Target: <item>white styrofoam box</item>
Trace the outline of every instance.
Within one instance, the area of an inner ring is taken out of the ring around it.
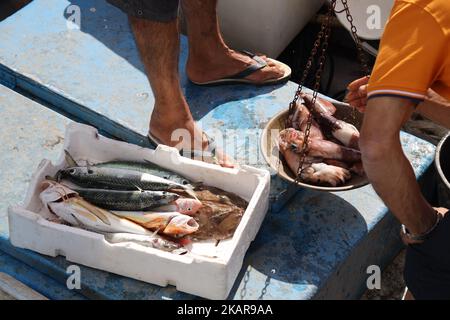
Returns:
[[[311,19],[324,3],[324,0],[279,0],[275,1],[271,0],[226,0],[218,2],[218,14],[222,33],[227,42],[232,48],[264,53],[270,57],[276,58]]]
[[[175,148],[160,146],[155,150],[145,148],[100,136],[94,127],[73,123],[66,128],[64,148],[79,162],[86,160],[93,163],[115,160],[142,161],[147,159],[163,167],[183,175],[190,179],[234,193],[250,202],[233,237],[216,245],[214,241],[193,244],[192,251],[184,255],[177,255],[132,243],[111,244],[100,234],[52,222],[47,219],[52,214],[44,207],[39,198],[39,185],[47,175],[53,175],[60,169],[66,166],[63,150],[57,164],[53,164],[48,160],[43,160],[32,178],[23,206],[14,206],[9,208],[9,226],[11,243],[15,246],[32,250],[50,256],[63,255],[69,261],[144,281],[162,286],[173,285],[180,291],[212,299],[226,299],[242,266],[244,255],[257,233],[268,209],[268,199],[270,184],[270,176],[268,171],[245,166],[239,168],[229,169],[181,157]]]

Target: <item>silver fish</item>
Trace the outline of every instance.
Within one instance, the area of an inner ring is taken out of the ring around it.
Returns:
[[[157,207],[166,205],[178,199],[180,196],[174,193],[163,191],[146,191],[148,190],[132,191],[113,190],[105,189],[95,189],[81,188],[77,187],[72,189],[75,191],[84,199],[96,205],[105,209],[115,210],[136,211],[148,210]]]
[[[52,181],[44,181],[42,184],[42,190],[40,194],[40,198],[43,204],[52,212],[70,225],[97,232],[113,232],[130,233],[146,235],[153,234],[149,231],[130,220],[120,218],[106,210],[97,207],[80,198],[76,192],[62,185]]]
[[[100,163],[94,165],[91,167],[108,168],[112,168],[121,169],[132,170],[157,176],[164,179],[172,181],[181,185],[192,185],[192,182],[188,179],[182,176],[171,171],[165,169],[145,159],[146,163],[130,161],[125,161],[115,160],[117,161],[112,161]]]
[[[104,234],[105,240],[113,244],[128,242],[135,243],[143,246],[157,249],[169,252],[180,255],[185,253],[188,251],[182,245],[164,238],[155,234],[149,236],[145,235],[137,235],[125,233],[111,233],[109,234]]]
[[[177,189],[184,190],[194,197],[196,197],[191,185],[183,185],[151,174],[133,170],[118,168],[90,167],[71,167],[59,171],[57,175],[59,179],[65,178],[83,187],[104,189],[103,188],[119,190],[135,190],[139,189],[143,190],[160,191],[165,191]]]

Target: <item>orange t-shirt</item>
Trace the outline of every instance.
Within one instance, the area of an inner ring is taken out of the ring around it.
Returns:
[[[420,101],[424,99],[426,91],[430,88],[450,101],[450,56],[449,52],[450,36],[450,0],[399,0],[395,3],[381,40],[379,53],[368,86],[368,97],[383,96],[398,96],[412,98]]]

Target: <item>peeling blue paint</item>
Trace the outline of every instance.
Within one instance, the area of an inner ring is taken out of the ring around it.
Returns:
[[[0,24],[0,75],[14,74],[17,87],[44,100],[57,111],[94,125],[111,135],[133,143],[144,144],[153,98],[124,15],[101,0],[90,1],[72,0],[34,0],[30,5]],[[268,214],[256,239],[249,250],[240,274],[230,295],[232,299],[269,299],[357,298],[364,288],[366,267],[370,264],[384,265],[397,253],[401,246],[398,236],[398,226],[370,185],[343,193],[324,193],[293,188],[275,176],[272,180],[272,196],[285,194],[278,203],[285,204],[288,197],[295,196],[283,208],[280,204]],[[41,158],[53,158],[60,147],[48,150],[41,146],[61,134],[67,120],[36,104],[22,99],[16,94],[0,89],[1,130],[8,141],[2,147],[1,164],[3,189],[3,197],[14,203],[22,201],[24,192],[31,173]],[[233,86],[201,88],[188,82],[185,73],[181,72],[182,84],[194,116],[208,132],[218,128],[254,128],[258,136],[264,123],[280,110],[286,108],[296,88],[294,83],[269,87]],[[82,294],[91,298],[128,299],[191,299],[196,298],[179,292],[173,287],[163,288],[93,269],[83,267]],[[61,283],[65,282],[65,269],[69,263],[62,258],[49,258],[33,252],[12,247],[9,242],[5,216],[5,203],[0,204],[0,249]],[[434,146],[407,134],[402,134],[402,143],[425,190],[431,190],[428,168],[433,160]],[[68,31],[63,11],[70,4],[81,5],[83,19],[81,31]],[[235,156],[245,162],[249,153],[260,154],[258,143],[247,148],[237,148]],[[180,71],[186,62],[187,43],[183,36]],[[95,14],[90,11],[91,6],[96,8]],[[18,151],[10,150],[17,145]],[[240,138],[241,145],[246,141]]]
[[[153,107],[154,99],[129,27],[126,16],[103,0],[87,1],[78,0],[50,1],[37,0],[0,24],[0,75],[15,75],[16,87],[40,98],[57,111],[101,129],[111,135],[129,142],[151,147],[146,137],[150,113]],[[180,67],[182,88],[191,107],[194,118],[200,121],[207,132],[219,128],[253,128],[261,130],[263,125],[277,112],[287,107],[294,94],[297,85],[291,82],[285,85],[259,87],[230,85],[211,88],[199,87],[189,82],[184,73],[188,49],[187,39],[183,36],[181,40]],[[286,183],[274,175],[271,195],[275,209],[280,209],[293,194]],[[68,30],[65,11],[69,5],[78,5],[81,9],[81,30]],[[251,150],[240,150],[236,156],[238,161],[245,164],[248,154],[257,154],[259,146],[255,145]],[[243,144],[238,138],[237,143]],[[96,8],[94,13],[90,8]]]
[[[49,299],[56,300],[83,300],[86,299],[75,291],[71,291],[53,279],[46,276],[16,259],[15,259],[8,255],[0,252],[0,271],[9,275],[36,291],[40,293]]]
[[[398,230],[381,201],[375,194],[370,185],[359,189],[341,193],[325,193],[307,190],[299,194],[279,213],[269,213],[255,241],[249,249],[243,268],[229,298],[242,299],[272,298],[281,299],[308,299],[323,295],[327,297],[357,297],[356,293],[349,290],[342,293],[328,288],[351,283],[357,287],[365,275],[364,265],[379,263],[395,253],[400,246],[397,236]],[[27,169],[43,158],[55,159],[59,151],[59,143],[49,149],[41,146],[48,144],[52,145],[57,141],[56,137],[63,135],[64,124],[68,122],[55,113],[28,100],[5,88],[0,88],[0,106],[2,113],[2,131],[9,134],[1,159],[2,180],[14,187],[2,188],[3,192],[14,192],[1,195],[12,203],[21,202],[32,171]],[[172,287],[162,288],[94,269],[83,267],[82,294],[91,298],[130,299],[190,299],[196,298],[179,292]],[[8,253],[61,283],[66,281],[65,269],[71,263],[60,257],[52,259],[33,252],[12,247],[7,239],[6,202],[1,202],[1,221],[0,249]],[[402,141],[407,155],[411,159],[418,177],[422,177],[431,163],[434,150],[433,146],[409,135],[402,133]],[[15,146],[20,146],[20,166],[10,166],[13,161],[9,156]],[[381,230],[377,230],[383,219],[389,222]],[[351,255],[362,247],[365,254]],[[351,274],[350,278],[345,278],[344,273]],[[348,264],[343,270],[342,264]]]

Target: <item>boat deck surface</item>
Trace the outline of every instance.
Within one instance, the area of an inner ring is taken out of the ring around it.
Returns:
[[[9,199],[0,204],[0,250],[32,270],[22,276],[32,283],[41,276],[52,281],[54,288],[34,285],[37,291],[50,298],[59,298],[55,294],[65,283],[68,263],[64,257],[53,258],[13,247],[8,240],[7,205],[21,202],[32,172],[43,158],[54,159],[59,154],[65,125],[71,120],[91,124],[106,135],[144,146],[150,146],[145,136],[148,129],[148,119],[154,100],[124,14],[102,0],[87,1],[75,0],[34,0],[31,4],[0,23],[0,84],[1,131],[5,141],[1,146],[0,162],[2,199]],[[375,264],[383,268],[398,252],[402,246],[398,237],[398,224],[370,185],[344,193],[331,193],[293,188],[274,175],[271,194],[273,205],[246,256],[244,263],[229,299],[280,299],[359,298],[366,288],[367,266]],[[180,60],[182,87],[195,117],[212,136],[216,129],[226,131],[231,154],[241,163],[267,168],[259,149],[259,135],[266,122],[278,112],[286,108],[295,91],[297,84],[290,82],[284,85],[261,87],[232,85],[204,89],[189,83],[184,73],[188,42],[182,36]],[[76,292],[60,292],[61,296],[113,299],[193,299],[197,298],[180,292],[171,286],[164,288],[82,266],[82,288]],[[425,191],[431,196],[434,191],[434,174],[432,168],[434,145],[402,132],[402,144]],[[75,4],[81,8],[81,30],[68,23],[68,7]],[[239,130],[251,128],[253,137],[246,141]],[[32,101],[22,95],[37,99]],[[239,148],[230,148],[235,143]]]

